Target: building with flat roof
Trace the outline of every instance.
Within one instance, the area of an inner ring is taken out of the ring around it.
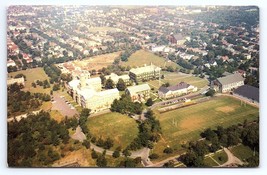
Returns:
[[[259,103],[259,88],[257,88],[253,86],[248,85],[244,85],[239,87],[233,91],[233,94],[245,99],[250,100],[254,103]]]
[[[167,99],[176,97],[187,94],[192,92],[196,92],[197,91],[197,87],[191,86],[193,85],[188,84],[185,82],[181,82],[177,84],[176,85],[167,87],[161,86],[158,91],[158,94],[160,98]]]
[[[130,78],[134,81],[137,82],[141,82],[150,80],[159,78],[160,76],[160,74],[161,68],[156,66],[152,64],[147,66],[146,65],[143,67],[134,68],[130,69],[129,74]]]
[[[214,86],[215,84],[214,88],[215,90],[223,93],[232,91],[233,90],[236,88],[240,87],[240,86],[244,85],[244,78],[238,73],[234,73],[236,74],[231,74],[220,78],[216,78],[218,79],[214,81]]]
[[[125,94],[130,96],[132,100],[132,101],[137,102],[135,101],[141,102],[145,102],[149,97],[150,99],[150,86],[147,84],[140,84],[142,85],[138,85],[129,87],[125,90]]]

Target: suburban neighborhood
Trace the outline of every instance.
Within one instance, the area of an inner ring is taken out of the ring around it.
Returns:
[[[21,6],[8,6],[7,15],[7,101],[8,149],[7,161],[9,167],[159,167],[173,168],[200,167],[259,167],[259,106],[260,102],[259,89],[259,11],[257,6],[46,6]]]

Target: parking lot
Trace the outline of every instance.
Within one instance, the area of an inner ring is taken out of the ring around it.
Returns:
[[[78,114],[78,113],[75,108],[75,107],[71,106],[73,105],[65,99],[64,96],[60,96],[58,93],[54,93],[52,103],[52,110],[57,110],[64,116],[72,117],[73,115]]]

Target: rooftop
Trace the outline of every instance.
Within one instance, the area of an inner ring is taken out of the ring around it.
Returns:
[[[161,86],[159,89],[159,91],[164,92],[162,93],[167,93],[169,91],[175,91],[188,88],[188,87],[191,85],[186,83],[186,82],[181,82],[176,85],[171,86],[167,87]]]
[[[241,86],[234,90],[234,94],[235,93],[242,96],[256,101],[259,102],[259,88],[254,87],[249,85],[244,85],[242,86]]]
[[[237,82],[244,81],[244,79],[239,73],[235,73],[235,74],[228,75],[224,77],[218,78],[217,80],[223,85],[225,85]]]
[[[139,85],[133,86],[127,88],[128,91],[132,94],[134,94],[141,91],[150,90],[150,86],[147,84],[143,84]]]
[[[156,66],[152,64],[147,66],[146,65],[143,67],[133,68],[129,71],[135,74],[138,74],[146,72],[159,71],[161,70],[161,68]]]

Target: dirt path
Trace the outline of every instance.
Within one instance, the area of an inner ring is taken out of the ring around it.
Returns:
[[[223,149],[227,155],[228,157],[227,163],[226,161],[224,164],[223,164],[218,167],[228,167],[236,165],[242,165],[245,163],[243,162],[232,154],[227,148],[223,148]]]

